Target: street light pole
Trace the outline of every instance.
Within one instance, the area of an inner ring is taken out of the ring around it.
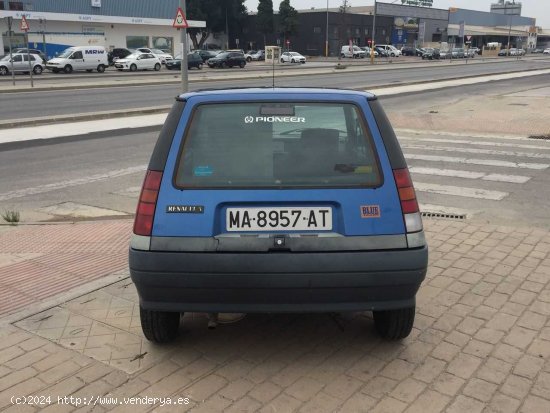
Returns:
[[[325,51],[325,57],[328,57],[329,41],[329,36],[328,32],[329,28],[329,0],[327,0],[326,13],[326,32]]]
[[[181,65],[181,84],[182,92],[184,93],[188,92],[188,72],[187,39],[187,28],[181,28],[181,39],[182,47],[181,54],[182,52]],[[185,17],[186,15],[186,0],[180,0],[180,5]]]
[[[370,49],[371,53],[371,65],[375,64],[374,63],[374,56],[375,36],[375,30],[377,7],[377,1],[375,0],[374,3],[374,8],[373,21],[372,32]]]

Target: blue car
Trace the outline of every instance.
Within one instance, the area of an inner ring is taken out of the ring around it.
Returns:
[[[415,314],[415,296],[426,274],[428,253],[415,191],[398,141],[378,99],[372,94],[349,90],[277,88],[252,88],[187,93],[178,97],[165,123],[151,157],[137,208],[129,255],[130,273],[139,293],[142,329],[147,339],[159,343],[171,341],[177,336],[182,312],[228,313],[279,312],[343,312],[372,311],[376,329],[385,338],[402,339],[411,333]]]

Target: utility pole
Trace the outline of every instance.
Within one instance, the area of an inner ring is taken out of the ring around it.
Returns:
[[[182,57],[181,60],[181,84],[182,92],[184,93],[188,92],[188,55],[187,57],[188,52],[187,43],[187,28],[181,28]],[[186,15],[186,0],[180,0],[180,5],[185,17]]]
[[[326,32],[325,51],[325,57],[328,57],[329,49],[329,0],[327,0],[326,13]]]
[[[373,65],[375,56],[374,54],[375,38],[375,29],[377,9],[377,1],[375,0],[374,5],[373,23],[372,30],[371,43],[370,48],[371,54],[370,59],[371,57],[371,65]]]
[[[512,14],[510,14],[509,17],[509,28],[508,37],[507,52],[507,56],[510,56],[510,42],[511,38],[512,20]],[[504,2],[505,10],[505,14],[509,14],[507,13],[508,7],[508,2],[507,0]],[[513,4],[515,4],[515,1],[513,1]]]
[[[7,17],[8,25],[8,37],[10,56],[11,67],[12,85],[15,86],[15,81],[14,66],[13,62],[12,45],[12,28],[13,18],[10,16]]]

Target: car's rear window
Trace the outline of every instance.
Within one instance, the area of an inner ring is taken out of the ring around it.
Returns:
[[[382,179],[379,164],[370,133],[358,108],[354,104],[338,103],[255,103],[201,104],[195,109],[180,152],[175,173],[175,186],[180,187],[208,188],[217,187],[305,187],[380,186]]]

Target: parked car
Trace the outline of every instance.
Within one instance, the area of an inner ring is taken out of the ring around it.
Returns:
[[[171,54],[167,53],[162,50],[158,49],[143,48],[139,48],[135,50],[141,53],[152,54],[160,60],[161,64],[165,64],[167,60],[168,61],[173,59],[173,57]]]
[[[532,49],[531,52],[533,54],[542,54],[544,50],[545,49],[538,48],[534,48],[536,49]]]
[[[386,49],[376,46],[375,47],[375,51],[380,55],[378,56],[385,57],[389,57],[389,53]]]
[[[42,51],[38,49],[17,48],[12,51],[12,54],[20,53],[24,54],[28,54],[28,53],[40,56],[43,62],[47,61],[47,58],[43,51]]]
[[[421,57],[423,54],[425,49],[423,48],[416,48],[415,51],[415,55],[419,57]]]
[[[246,64],[246,60],[243,53],[239,52],[223,52],[208,60],[207,63],[210,68],[216,68],[214,67],[224,68],[237,66],[241,68],[244,68]]]
[[[255,50],[250,50],[245,53],[244,54],[247,61],[247,62],[251,62],[252,60],[251,55],[257,53],[257,51]]]
[[[190,92],[177,98],[154,148],[139,198],[129,250],[129,271],[139,296],[141,327],[146,338],[159,344],[177,338],[182,312],[294,313],[321,312],[327,313],[373,311],[374,327],[383,338],[398,340],[408,336],[412,330],[415,316],[415,296],[427,272],[428,252],[413,184],[397,138],[376,96],[360,91],[327,89],[254,88]]]
[[[524,49],[518,48],[511,48],[510,51],[510,55],[513,56],[522,56],[526,53]]]
[[[126,70],[134,72],[140,70],[152,70],[159,71],[161,68],[161,62],[158,57],[151,53],[141,53],[137,52],[116,61],[114,65],[117,70],[122,71]]]
[[[193,68],[202,69],[203,65],[203,62],[200,54],[195,52],[196,53],[191,53],[187,55],[187,62],[188,70],[191,70]],[[177,55],[173,60],[167,61],[165,67],[170,70],[181,70],[182,55]]]
[[[126,48],[113,48],[108,54],[109,65],[113,66],[115,61],[119,59],[124,58],[129,55],[135,52],[131,50]]]
[[[450,59],[452,55],[450,50],[440,50],[439,55],[441,56],[438,58],[443,59]]]
[[[341,51],[340,54],[342,58],[365,58],[366,54],[364,50],[358,46],[354,45],[350,47],[349,45],[345,45],[341,47]]]
[[[498,52],[498,56],[507,56],[508,54],[508,49],[504,48],[502,49]]]
[[[467,50],[471,51],[475,52],[474,53],[478,55],[481,54],[481,49],[477,47],[472,47]]]
[[[369,58],[371,54],[371,48],[367,46],[363,47],[360,48],[365,51],[366,57]],[[378,57],[379,55],[379,54],[375,49],[374,51],[374,57]]]
[[[440,51],[439,49],[431,48],[425,48],[423,53],[422,55],[422,59],[425,60],[427,59],[428,60],[440,59]]]
[[[550,48],[548,48],[544,50],[543,53],[544,54],[550,54]]]
[[[45,67],[55,73],[61,72],[68,73],[84,70],[88,72],[95,70],[102,74],[109,65],[108,58],[108,54],[106,50],[103,46],[77,46],[68,48],[55,58],[48,60]]]
[[[475,58],[476,54],[475,51],[474,51],[470,49],[464,49],[464,58]]]
[[[256,61],[264,61],[265,59],[265,51],[263,50],[260,50],[256,51],[252,51],[255,53],[249,52],[246,54],[245,55],[247,62]]]
[[[397,57],[401,56],[401,51],[396,48],[392,45],[375,45],[378,49],[382,49],[386,51],[387,52],[387,56],[392,57]]]
[[[305,64],[306,62],[306,58],[302,55],[300,53],[294,52],[285,52],[281,54],[281,58],[280,59],[281,63],[289,62],[292,63],[300,63]]]
[[[200,55],[203,61],[203,63],[206,63],[209,59],[218,55],[221,51],[219,50],[197,50],[196,52]]]
[[[401,52],[403,56],[414,56],[416,55],[416,51],[417,49],[411,46],[404,46],[401,48]]]
[[[0,61],[0,76],[7,75],[12,72],[15,73],[28,73],[31,69],[34,75],[40,75],[44,69],[44,62],[39,55],[35,54],[19,53],[12,54],[12,58],[8,55],[4,56]],[[29,57],[31,62],[29,71]]]
[[[451,51],[451,58],[454,59],[464,58],[465,56],[464,49],[460,48],[453,48]]]

